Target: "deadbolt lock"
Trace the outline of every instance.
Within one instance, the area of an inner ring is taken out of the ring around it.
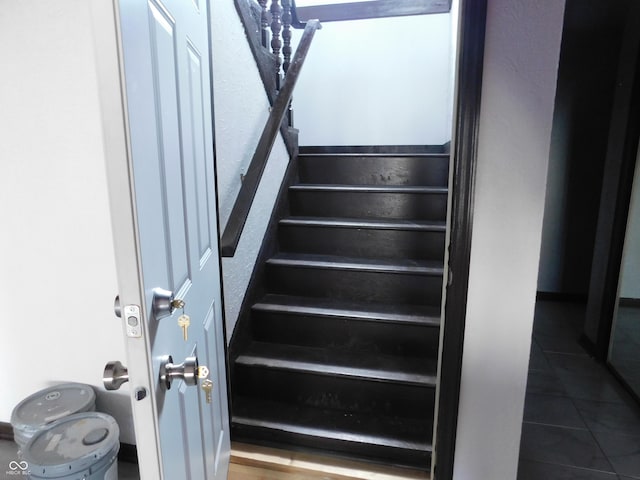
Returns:
[[[184,300],[175,298],[173,292],[171,291],[160,288],[154,288],[153,290],[152,309],[156,320],[159,320],[168,316],[172,315],[175,309],[183,309],[185,305]]]

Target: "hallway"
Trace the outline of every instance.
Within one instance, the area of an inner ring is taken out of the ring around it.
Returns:
[[[519,480],[627,480],[640,478],[640,407],[619,384],[607,369],[590,358],[578,342],[584,315],[584,306],[579,304],[542,301],[538,300],[536,307],[520,455]]]

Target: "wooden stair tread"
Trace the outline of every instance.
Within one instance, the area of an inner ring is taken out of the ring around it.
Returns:
[[[338,270],[361,271],[387,273],[441,276],[444,270],[442,262],[426,260],[394,259],[372,259],[326,255],[294,253],[278,253],[266,261],[267,265],[307,268],[318,268]]]
[[[238,397],[234,402],[233,424],[274,430],[294,434],[341,441],[375,445],[421,452],[431,452],[432,448],[431,442],[432,424],[429,420],[421,419],[375,416],[363,416],[350,412],[314,409],[297,405]]]
[[[443,155],[450,155],[450,145],[445,144],[441,145],[335,145],[331,146],[323,145],[307,145],[299,147],[299,155],[318,154],[330,154],[334,155],[349,154],[360,154],[379,153],[389,155],[422,154],[420,153]]]
[[[343,158],[347,159],[354,158],[364,158],[379,157],[391,159],[420,158],[450,158],[450,153],[410,152],[395,152],[347,152],[325,153],[299,153],[299,158]]]
[[[339,192],[362,193],[389,193],[412,194],[447,194],[449,190],[445,187],[422,186],[404,185],[353,185],[331,184],[296,184],[289,187],[290,191],[305,192]]]
[[[345,218],[319,217],[314,217],[292,216],[280,220],[279,224],[285,226],[322,227],[342,228],[392,230],[423,231],[446,232],[446,227],[445,222],[441,221],[427,221],[396,219],[367,219]]]
[[[348,301],[339,299],[291,296],[285,295],[268,294],[252,306],[254,311],[299,315],[341,318],[352,320],[392,323],[421,326],[436,327],[440,326],[440,311],[438,307],[418,305],[406,305],[376,304],[369,302]]]
[[[235,361],[236,365],[248,367],[257,367],[316,374],[413,385],[429,387],[434,387],[436,383],[436,363],[434,359],[419,359],[376,354],[353,353],[339,349],[302,347],[291,345],[258,342],[254,341]]]

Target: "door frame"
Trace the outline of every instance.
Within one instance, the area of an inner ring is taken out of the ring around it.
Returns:
[[[453,476],[461,378],[472,233],[479,120],[480,112],[487,10],[487,0],[460,0],[459,43],[457,58],[456,95],[452,144],[451,205],[450,209],[447,284],[445,288],[444,321],[442,330],[439,381],[437,395],[436,424],[432,472],[434,480],[451,480]]]
[[[139,276],[140,247],[137,241],[137,213],[131,207],[134,203],[135,195],[129,134],[122,45],[120,35],[118,0],[90,0],[94,47],[102,124],[103,146],[108,188],[114,249],[124,261],[122,267],[117,269],[117,280],[121,305],[140,305],[142,318],[148,318],[145,305],[145,292],[141,290],[142,280]],[[162,462],[157,453],[162,451],[159,441],[149,441],[150,438],[158,439],[157,407],[154,393],[157,382],[149,359],[151,350],[149,336],[144,331],[141,339],[127,337],[125,322],[121,321],[127,364],[146,365],[145,371],[129,371],[130,397],[135,430],[137,456],[142,478],[161,479]],[[221,280],[222,317],[218,319],[222,324],[224,352],[228,408],[230,408],[229,362],[228,364],[226,324],[224,317],[224,288]],[[149,393],[140,401],[135,399],[134,389],[144,388]],[[217,170],[214,138],[213,163],[214,183],[217,178]],[[215,136],[213,111],[213,92],[211,92],[212,132]],[[212,52],[212,34],[209,28],[208,37],[208,48]],[[209,76],[212,86],[213,66],[209,61]],[[222,273],[221,257],[218,249],[217,260]],[[219,238],[220,225],[218,217],[216,224],[216,230]],[[218,198],[216,194],[215,208],[218,212]],[[140,424],[151,436],[139,429]]]
[[[448,480],[453,478],[453,472],[464,337],[474,201],[474,192],[486,22],[487,0],[461,0],[454,133],[452,145],[452,188],[448,259],[449,270],[444,309],[444,321],[441,344],[440,379],[437,396],[438,404],[448,406],[437,410],[437,428],[435,433],[434,476],[435,480]],[[122,304],[134,304],[144,306],[144,292],[136,291],[138,283],[129,280],[137,277],[139,252],[136,237],[136,216],[130,207],[134,195],[133,186],[129,182],[131,170],[127,129],[126,96],[122,86],[124,79],[120,64],[122,54],[118,30],[118,15],[116,1],[91,0],[98,86],[99,84],[105,160],[110,192],[116,192],[115,186],[129,185],[129,189],[116,195],[110,193],[111,217],[115,248],[122,256],[129,259],[127,271],[118,271],[118,283],[134,294],[127,298],[121,298]],[[154,478],[160,478],[161,465],[155,460],[160,446],[154,442],[144,442],[142,432],[136,431],[138,462]],[[132,413],[136,424],[146,423],[155,415],[155,407],[151,401],[136,401],[132,400]],[[150,364],[146,373],[137,372],[130,377],[130,384],[153,390],[155,383]],[[145,335],[145,343],[135,351],[127,345],[127,362],[146,363],[146,353],[150,347]],[[228,373],[227,343],[225,339],[225,364]],[[231,392],[227,373],[228,396]],[[123,325],[123,337],[128,339]],[[216,167],[214,149],[214,177]],[[148,428],[155,429],[152,421]]]
[[[124,73],[120,67],[123,56],[119,34],[117,1],[91,0],[97,78],[99,89],[102,123],[103,144],[108,187],[114,249],[120,257],[126,259],[122,268],[116,269],[121,305],[140,305],[142,317],[147,318],[144,293],[138,288],[142,283],[138,277],[141,270],[139,246],[137,242],[137,223],[136,212],[131,207],[134,203],[134,186],[130,180],[133,176],[128,130],[128,118],[126,110],[126,94],[124,90]],[[135,427],[136,446],[139,466],[151,478],[161,478],[162,467],[158,459],[157,451],[161,451],[159,442],[145,440],[145,438],[158,438],[157,425],[153,420],[157,413],[153,395],[148,395],[144,401],[134,402],[131,397],[132,412],[135,425],[147,425],[153,432],[146,436]],[[142,340],[128,338],[122,321],[122,333],[126,346],[127,364],[148,365],[144,371],[137,369],[129,373],[129,385],[155,392],[155,382],[152,365],[147,362],[148,354],[151,350],[148,335],[143,331]],[[122,189],[122,185],[129,185],[128,189]]]
[[[603,362],[607,361],[616,300],[633,178],[640,137],[640,73],[640,6],[635,4],[631,9],[625,29],[616,79],[616,84],[608,137],[606,154],[590,280],[584,332],[581,338],[582,343],[597,359]]]

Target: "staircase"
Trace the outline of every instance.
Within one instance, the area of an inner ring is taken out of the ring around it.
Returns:
[[[232,434],[234,440],[292,449],[307,449],[378,462],[428,469],[430,464],[442,287],[449,155],[440,147],[316,147],[301,149],[292,183],[283,197],[284,206],[271,242],[271,252],[260,267],[260,285],[254,287],[254,301],[231,344],[232,412]]]

